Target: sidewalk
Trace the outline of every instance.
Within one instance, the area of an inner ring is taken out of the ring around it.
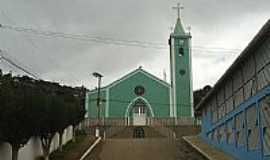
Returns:
[[[210,160],[235,160],[234,158],[215,148],[202,141],[198,136],[184,136],[183,139],[188,143],[195,149],[203,155]]]

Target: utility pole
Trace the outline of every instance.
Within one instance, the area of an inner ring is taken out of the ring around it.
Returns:
[[[97,114],[98,118],[97,116],[98,120],[98,123],[96,129],[96,137],[99,137],[100,135],[100,104],[101,100],[100,95],[101,82],[101,78],[103,77],[100,73],[94,72],[93,75],[94,77],[98,78],[98,82],[97,95],[97,104],[98,116]]]

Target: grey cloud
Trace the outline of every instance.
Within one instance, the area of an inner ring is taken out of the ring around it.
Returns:
[[[0,3],[0,8],[7,16],[0,14],[1,23],[34,28],[59,32],[74,33],[78,33],[108,37],[115,37],[115,39],[122,39],[146,41],[162,43],[166,44],[169,36],[169,27],[175,24],[176,13],[170,8],[177,3],[177,1],[153,0],[118,0],[111,1],[105,0],[92,0],[88,1],[82,0],[50,0],[46,1],[42,0],[2,0]],[[158,70],[162,71],[164,67],[169,72],[169,67],[168,50],[147,49],[125,46],[106,45],[98,43],[88,42],[83,42],[58,38],[49,38],[13,32],[0,29],[0,48],[8,50],[13,57],[15,57],[23,64],[40,74],[42,78],[61,81],[73,85],[83,84],[89,87],[95,86],[95,79],[90,77],[91,72],[96,71],[100,71],[105,75],[104,79],[104,83],[108,83],[131,70],[137,68],[139,64],[144,64],[147,71],[159,76]],[[183,14],[183,18],[186,25],[192,25],[192,32],[194,45],[216,46],[218,44],[226,44],[218,47],[228,48],[238,46],[242,46],[248,42],[252,36],[269,17],[270,13],[269,8],[270,4],[270,0],[261,0],[257,1],[241,0],[237,1],[231,0],[182,0],[185,7]],[[207,76],[198,71],[200,67],[194,67],[196,75],[194,77],[195,89],[209,83],[213,83],[218,77],[217,71],[210,71],[214,67],[209,66],[205,72],[211,74],[212,80],[209,82]],[[226,65],[231,63],[233,58],[223,60],[218,55],[213,61],[211,57],[207,60],[212,63],[208,65]],[[198,66],[205,63],[200,60],[209,58],[199,51],[193,51],[194,63],[199,63],[193,66]],[[240,31],[238,23],[253,24]],[[247,22],[250,17],[258,17],[251,22]],[[230,33],[233,38],[236,42],[229,38]]]

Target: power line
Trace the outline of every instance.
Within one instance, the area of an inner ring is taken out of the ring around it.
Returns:
[[[23,42],[29,42],[29,43],[32,47],[34,49],[39,51],[37,52],[36,53],[33,49],[33,52],[31,52],[36,54],[41,52],[39,52],[40,48],[33,42],[33,40],[27,36],[25,37],[26,41]],[[13,25],[16,25],[16,22],[9,17],[8,14],[7,14],[0,8],[2,15],[11,23],[13,23]],[[56,65],[57,65],[57,64],[53,58],[48,55],[47,58]],[[77,81],[78,82],[80,82],[80,80],[76,78],[76,76],[72,74],[74,73],[69,73],[71,77]]]
[[[19,27],[8,25],[6,25],[0,24],[1,29],[6,29],[18,32],[22,32],[41,36],[57,38],[63,38],[67,39],[84,41],[91,42],[107,44],[113,45],[126,46],[131,46],[144,48],[161,49],[167,49],[169,48],[167,44],[150,42],[134,40],[130,40],[118,39],[93,35],[77,34],[70,34],[62,32],[57,32],[41,30],[33,29],[34,28]],[[239,49],[233,49],[217,47],[209,48],[211,47],[197,46],[193,46],[194,49],[200,51],[215,52],[230,53],[234,53],[242,51]]]
[[[123,46],[134,46],[144,48],[163,49],[167,49],[167,47],[160,46],[156,46],[145,43],[129,42],[119,41],[106,38],[95,37],[86,35],[70,34],[63,33],[59,32],[43,31],[41,31],[29,28],[19,27],[15,27],[7,25],[0,25],[1,28],[6,29],[13,30],[13,31],[29,33],[31,34],[43,36],[57,38],[63,38],[67,39],[76,40],[87,42],[93,42],[107,44]]]
[[[40,79],[36,74],[32,73],[23,67],[12,60],[6,56],[5,57],[2,53],[0,56],[2,60],[4,60],[11,65],[24,72],[33,77],[37,79]],[[0,54],[1,53],[4,51],[0,50]]]

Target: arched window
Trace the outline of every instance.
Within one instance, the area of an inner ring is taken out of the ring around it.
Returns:
[[[180,47],[178,52],[179,56],[184,56],[184,48]]]

